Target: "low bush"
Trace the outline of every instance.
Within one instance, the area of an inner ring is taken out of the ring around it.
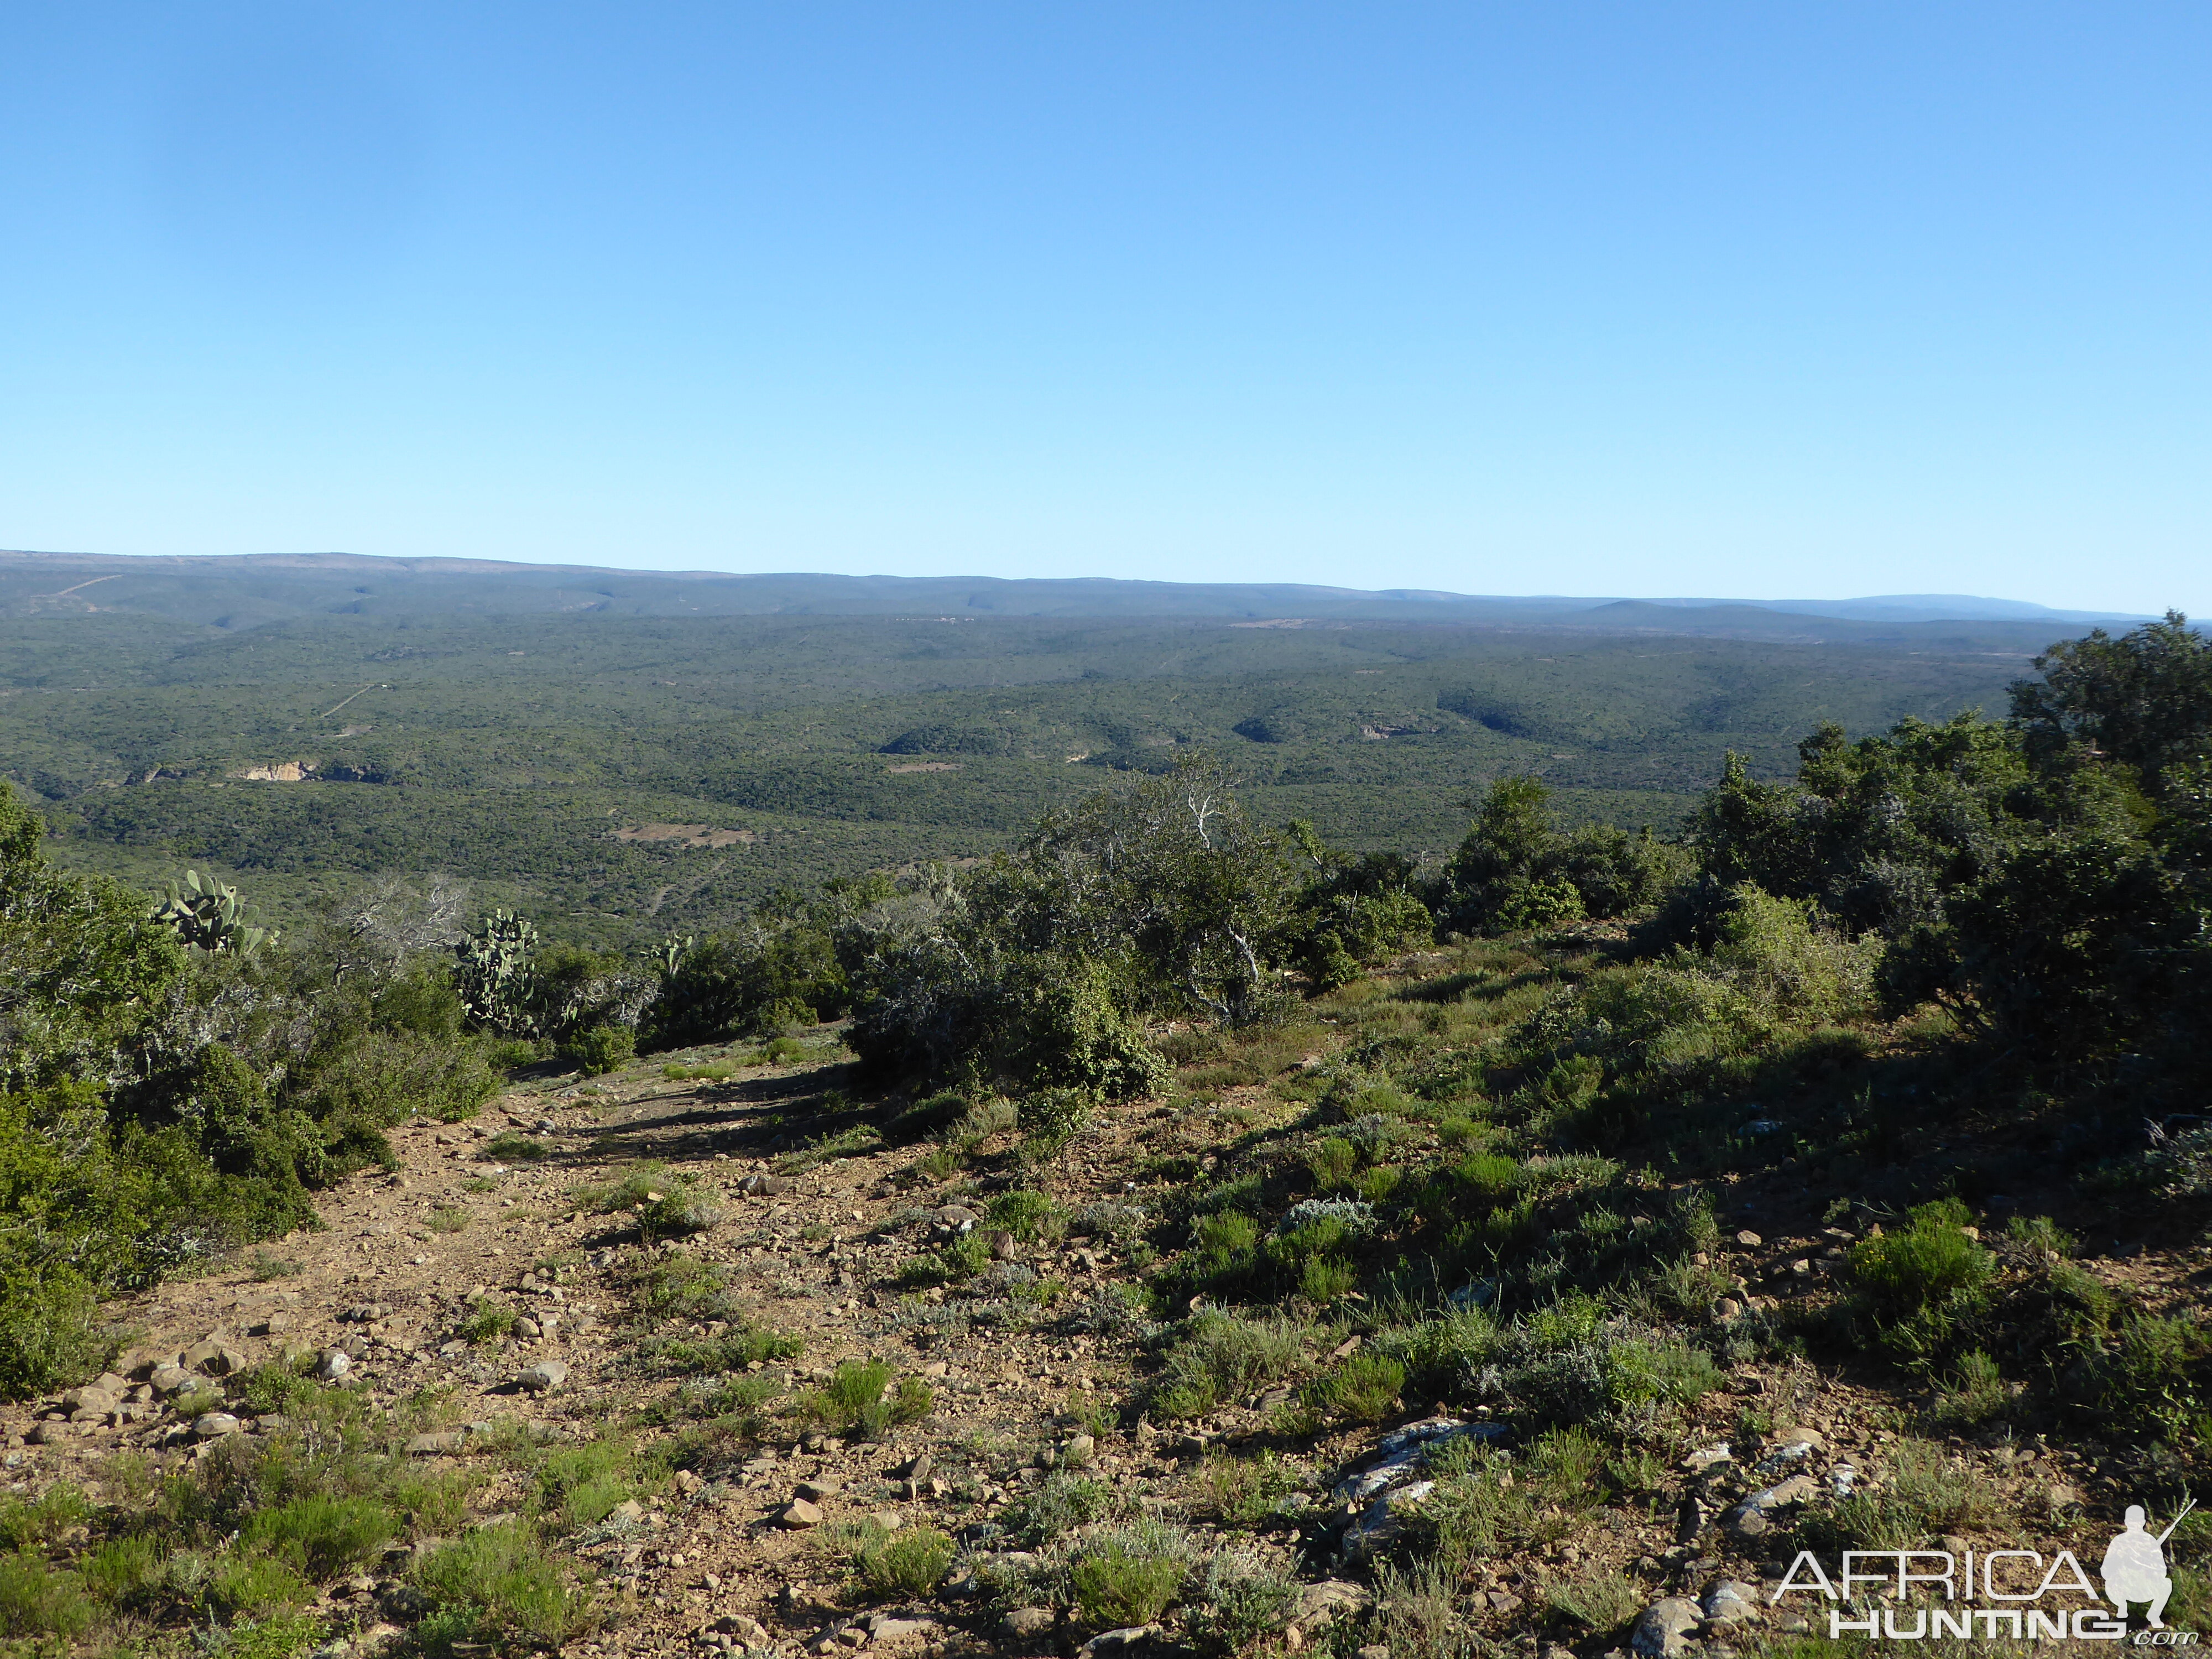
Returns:
[[[1304,1395],[1308,1406],[1322,1413],[1357,1422],[1378,1422],[1397,1409],[1406,1383],[1406,1368],[1401,1361],[1384,1353],[1365,1352],[1352,1355],[1334,1371],[1308,1385]]]
[[[881,1599],[915,1598],[932,1595],[948,1572],[956,1550],[952,1539],[942,1531],[930,1527],[902,1528],[890,1533],[872,1526],[853,1549],[854,1562],[860,1583],[872,1596]]]
[[[1287,1625],[1297,1604],[1300,1586],[1293,1576],[1261,1556],[1243,1550],[1223,1550],[1209,1557],[1198,1576],[1185,1608],[1185,1624],[1191,1642],[1200,1653],[1220,1659],[1252,1651],[1263,1638]]]
[[[1612,1635],[1637,1616],[1644,1603],[1644,1591],[1635,1582],[1616,1571],[1600,1571],[1568,1580],[1554,1582],[1546,1588],[1546,1599],[1553,1609],[1598,1636]]]
[[[1311,1328],[1282,1316],[1243,1316],[1208,1309],[1183,1322],[1167,1349],[1152,1395],[1153,1409],[1168,1419],[1199,1415],[1286,1374],[1298,1364]]]
[[[1115,1540],[1078,1559],[1071,1572],[1071,1589],[1077,1608],[1086,1626],[1099,1630],[1139,1626],[1155,1622],[1180,1594],[1186,1573],[1185,1561],[1170,1553],[1150,1551]]]
[[[1914,1207],[1905,1226],[1860,1242],[1851,1251],[1848,1267],[1862,1312],[1881,1346],[1902,1363],[1923,1369],[1947,1352],[1962,1326],[1986,1305],[1986,1290],[1996,1267],[1994,1255],[1964,1231],[1971,1215],[1957,1200],[1942,1200]]]
[[[1055,1473],[1047,1476],[1036,1489],[1009,1505],[999,1524],[1026,1547],[1035,1548],[1051,1542],[1076,1528],[1103,1518],[1112,1505],[1112,1492],[1103,1482],[1087,1476]]]
[[[415,1571],[415,1583],[428,1599],[433,1611],[417,1629],[416,1640],[430,1652],[450,1651],[466,1643],[489,1643],[497,1650],[557,1647],[591,1630],[595,1623],[589,1593],[568,1583],[560,1568],[520,1523],[481,1528],[424,1558]]]
[[[894,1378],[890,1366],[880,1361],[845,1360],[824,1384],[799,1396],[793,1404],[794,1413],[825,1430],[875,1439],[890,1428],[915,1421],[927,1414],[934,1404],[931,1391],[915,1377]]]

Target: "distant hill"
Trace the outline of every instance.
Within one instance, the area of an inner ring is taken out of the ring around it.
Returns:
[[[1942,595],[1799,601],[1483,596],[1410,589],[1372,591],[1295,584],[1172,583],[1093,578],[1026,580],[623,570],[461,559],[395,559],[337,553],[137,557],[0,550],[0,617],[27,618],[129,612],[228,631],[321,616],[446,618],[559,614],[660,617],[855,615],[887,617],[1177,618],[1282,623],[1354,621],[1579,628],[1809,640],[1897,638],[1905,630],[1960,623],[2021,623],[2036,629],[2143,620],[2122,614],[2054,610],[2016,601]]]

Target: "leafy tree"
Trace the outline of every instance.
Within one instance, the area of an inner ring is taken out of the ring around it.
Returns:
[[[2168,611],[2161,621],[2144,625],[2116,640],[2099,628],[2081,640],[2056,643],[2033,661],[2043,679],[2018,681],[2010,689],[2013,720],[2038,764],[2047,765],[2068,748],[2078,747],[2134,769],[2151,793],[2159,793],[2168,770],[2203,758],[2212,747],[2212,645],[2178,611]]]

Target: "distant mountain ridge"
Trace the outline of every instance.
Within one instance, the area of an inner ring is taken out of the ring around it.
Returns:
[[[143,556],[0,550],[0,616],[30,618],[128,611],[228,629],[331,614],[437,617],[568,612],[638,616],[854,615],[978,617],[1150,617],[1294,623],[1352,620],[1690,632],[1789,631],[1804,637],[1854,637],[1859,629],[1818,624],[2024,623],[2047,627],[2148,620],[2130,614],[2056,609],[2014,600],[1956,595],[1888,595],[1836,601],[1489,596],[1416,589],[1368,590],[1291,583],[1177,583],[1103,578],[915,577],[637,570],[455,558],[406,559],[337,553]]]

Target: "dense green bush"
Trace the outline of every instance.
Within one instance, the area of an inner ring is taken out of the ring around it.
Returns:
[[[1626,915],[1656,903],[1684,871],[1680,855],[1645,831],[1638,838],[1611,826],[1589,826],[1562,836],[1549,813],[1550,788],[1536,778],[1522,776],[1495,779],[1446,872],[1441,908],[1449,925],[1464,932],[1480,933],[1539,927],[1584,916],[1609,917]]]
[[[1904,1225],[1859,1242],[1850,1254],[1850,1274],[1862,1308],[1880,1345],[1904,1363],[1926,1367],[1947,1352],[1962,1326],[1984,1309],[1996,1258],[1965,1231],[1972,1216],[1956,1200],[1942,1200],[1914,1207]]]

